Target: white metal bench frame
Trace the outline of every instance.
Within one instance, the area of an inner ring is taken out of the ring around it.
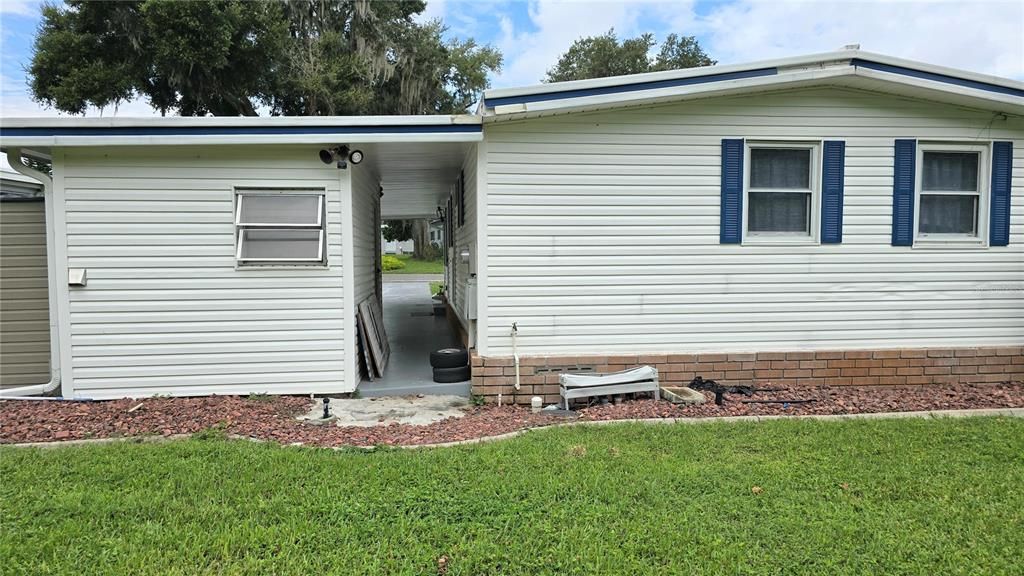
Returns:
[[[564,409],[568,410],[570,399],[641,392],[653,392],[655,400],[660,400],[660,389],[657,369],[651,366],[645,366],[619,372],[600,374],[560,374],[560,394],[563,400]]]

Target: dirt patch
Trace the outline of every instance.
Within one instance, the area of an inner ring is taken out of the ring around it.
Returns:
[[[449,418],[426,425],[391,424],[374,427],[334,426],[310,426],[295,419],[311,405],[308,397],[215,397],[131,399],[96,402],[52,402],[0,401],[0,443],[38,442],[133,436],[188,434],[215,428],[233,434],[278,442],[326,446],[418,445],[474,439],[563,422],[565,418],[530,412],[529,408],[487,406],[466,408],[465,417]],[[953,409],[1024,407],[1024,382],[992,385],[930,386],[899,388],[858,387],[799,387],[755,395],[753,399],[812,399],[816,401],[802,404],[746,404],[741,395],[728,395],[725,406],[715,406],[711,392],[707,403],[695,406],[675,406],[669,403],[643,400],[580,409],[580,420],[600,420],[790,414],[794,415],[835,414]]]

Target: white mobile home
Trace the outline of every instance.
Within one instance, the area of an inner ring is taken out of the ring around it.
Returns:
[[[477,114],[450,117],[63,119],[2,119],[0,138],[12,160],[27,154],[53,159],[53,182],[46,182],[52,225],[54,301],[62,394],[98,398],[163,394],[333,393],[354,391],[360,380],[355,321],[357,303],[378,294],[380,219],[445,216],[449,302],[474,356],[474,392],[550,395],[559,370],[615,370],[637,364],[655,364],[670,383],[701,375],[727,381],[771,380],[837,385],[1005,381],[1023,378],[1024,358],[1024,83],[853,51],[782,60],[488,91]],[[320,150],[333,148],[342,165],[318,160]]]

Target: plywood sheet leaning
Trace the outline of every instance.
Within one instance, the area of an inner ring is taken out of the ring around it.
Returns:
[[[370,303],[370,307],[380,340],[381,345],[385,358],[389,360],[390,354],[390,346],[385,327],[382,308],[381,309],[380,300],[374,296],[368,299]]]
[[[358,313],[366,332],[366,340],[369,345],[372,361],[378,375],[382,375],[387,363],[388,356],[385,352],[380,332],[378,329],[378,324],[374,318],[371,302],[372,297],[365,300],[358,305]]]
[[[365,372],[369,380],[372,382],[376,376],[381,376],[376,372],[371,358],[371,354],[368,342],[368,338],[365,325],[360,314],[357,313],[356,319],[357,321],[357,333],[359,349],[356,354],[360,361],[360,366],[365,366]]]

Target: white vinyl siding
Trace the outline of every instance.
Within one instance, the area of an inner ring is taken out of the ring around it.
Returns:
[[[850,90],[816,89],[487,124],[487,354],[511,355],[511,323],[517,322],[519,354],[599,354],[659,352],[805,350],[933,346],[1020,345],[1024,337],[1024,121],[979,111]],[[1014,140],[1010,246],[984,250],[920,250],[891,246],[894,141],[897,137],[941,141]],[[718,242],[722,138],[789,141],[846,141],[843,243],[831,245],[723,245]]]
[[[65,149],[55,160],[55,173],[63,187],[68,267],[87,269],[88,286],[69,288],[70,366],[62,367],[76,395],[100,399],[125,396],[337,392],[351,391],[357,384],[344,379],[346,324],[343,301],[341,199],[348,181],[336,168],[319,163],[316,147],[253,146],[245,147],[176,147]],[[327,267],[236,268],[234,190],[255,187],[322,189],[326,194]]]
[[[45,214],[43,201],[0,201],[0,388],[46,383],[50,378],[50,345]]]
[[[464,250],[469,252],[471,261],[476,258],[476,227],[477,223],[476,210],[477,183],[476,178],[477,155],[476,144],[468,150],[462,169],[464,181],[465,196],[464,200],[465,216],[459,219],[459,209],[455,207],[456,218],[454,228],[454,280],[456,284],[453,306],[460,320],[468,329],[469,323],[467,316],[467,283],[471,273],[471,263],[462,261],[461,254]],[[458,206],[458,193],[454,192],[453,198]]]
[[[354,302],[355,306],[376,292],[376,271],[379,261],[380,233],[379,209],[380,203],[379,180],[368,165],[362,164],[354,166],[350,163],[348,168],[351,172],[352,191],[353,231],[353,270]],[[353,375],[359,373],[359,359],[356,355]],[[354,329],[356,320],[354,316],[349,320]],[[359,346],[354,339],[353,346]]]
[[[353,217],[353,244],[355,296],[357,304],[375,292],[375,258],[377,251],[375,245],[379,244],[380,224],[376,219],[380,199],[379,192],[379,181],[370,168],[363,165],[354,167],[350,166],[352,173]]]

